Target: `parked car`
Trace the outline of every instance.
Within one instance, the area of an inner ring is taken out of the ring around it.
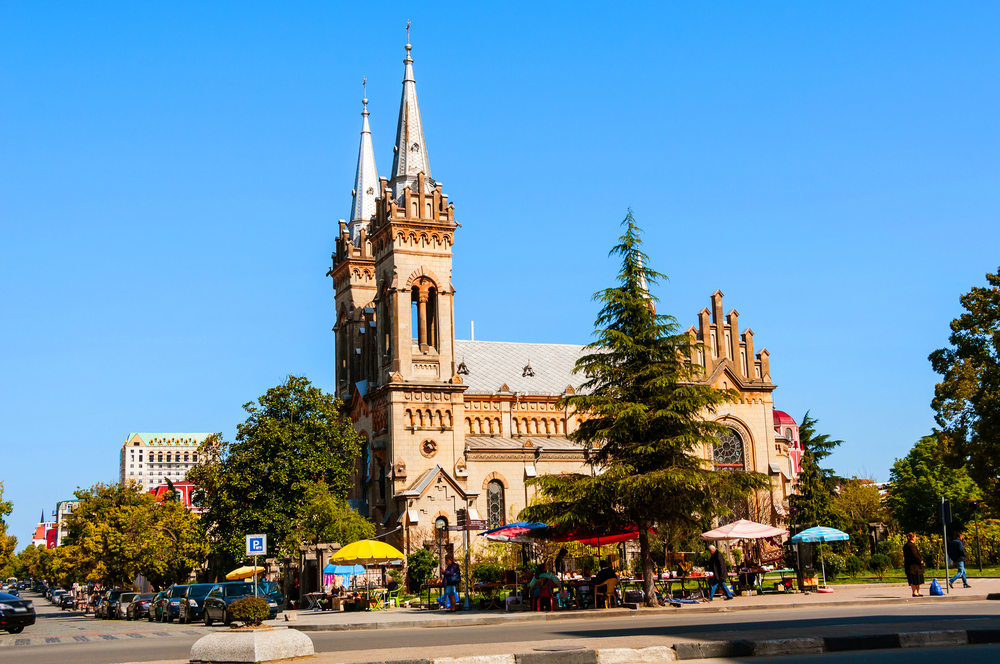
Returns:
[[[7,593],[0,593],[0,628],[12,634],[17,634],[22,632],[26,626],[35,624],[36,616],[33,603],[29,600],[23,600]]]
[[[95,616],[106,620],[111,619],[115,619],[116,615],[114,613],[118,598],[125,592],[123,589],[113,589],[106,591],[103,595],[103,600],[98,606]]]
[[[63,590],[53,590],[49,597],[52,604],[57,605],[59,604],[59,597],[67,593]]]
[[[174,585],[166,591],[165,596],[159,600],[159,611],[161,622],[170,622],[179,617],[180,603],[186,593],[187,585]]]
[[[152,622],[161,620],[162,605],[164,598],[167,594],[167,591],[160,591],[154,595],[154,596],[149,602],[147,613],[147,617],[148,621]]]
[[[271,581],[263,581],[258,583],[261,595],[268,600],[271,607],[271,614],[268,619],[273,619],[286,608],[286,601],[284,596],[281,592],[279,583]]]
[[[134,592],[123,592],[109,607],[108,611],[112,618],[113,619],[125,619],[127,609],[129,604],[138,594]]]
[[[205,599],[203,617],[203,621],[206,626],[211,626],[215,620],[220,620],[226,625],[230,624],[232,619],[228,609],[229,605],[241,598],[255,595],[254,584],[247,582],[228,582],[215,585]]]
[[[74,593],[70,592],[65,594],[61,595],[59,605],[62,610],[72,609],[76,609],[78,604],[77,599]]]
[[[186,593],[179,603],[179,622],[189,624],[195,620],[202,620],[205,599],[209,592],[214,588],[216,584],[194,584],[187,587]]]
[[[148,616],[151,602],[157,595],[154,593],[141,594],[136,597],[130,602],[126,611],[126,620],[138,620]]]

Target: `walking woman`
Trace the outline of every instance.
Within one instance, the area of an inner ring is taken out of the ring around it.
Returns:
[[[911,587],[912,597],[921,597],[920,587],[924,582],[924,566],[921,555],[915,543],[915,533],[908,533],[907,540],[903,547],[904,567],[908,584]]]

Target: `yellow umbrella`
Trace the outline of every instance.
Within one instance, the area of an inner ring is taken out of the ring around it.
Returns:
[[[231,581],[240,580],[252,577],[258,574],[262,574],[266,571],[263,567],[255,566],[252,567],[248,566],[243,566],[236,569],[226,575],[226,579]]]
[[[340,564],[359,564],[364,565],[390,562],[404,559],[404,554],[394,547],[384,542],[376,540],[362,540],[346,545],[333,555],[333,561]]]

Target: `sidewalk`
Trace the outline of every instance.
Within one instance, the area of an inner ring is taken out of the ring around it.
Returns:
[[[453,613],[437,610],[399,608],[373,612],[338,612],[290,611],[293,621],[285,621],[283,615],[268,624],[283,625],[302,631],[330,631],[446,627],[503,624],[552,620],[596,619],[652,614],[657,612],[687,614],[831,607],[952,601],[979,601],[993,595],[1000,600],[1000,579],[969,580],[974,585],[967,589],[959,587],[943,597],[927,597],[928,587],[923,587],[924,597],[912,599],[908,586],[900,584],[838,585],[833,593],[790,593],[737,598],[731,601],[717,600],[678,607],[649,608],[632,605],[628,608],[536,612],[524,611],[515,612],[470,610]]]

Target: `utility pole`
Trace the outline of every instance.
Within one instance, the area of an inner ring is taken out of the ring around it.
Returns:
[[[980,573],[983,574],[983,566],[981,552],[981,543],[978,522],[978,510],[980,506],[979,501],[971,501],[969,506],[973,509],[976,532],[977,554],[978,565]]]

